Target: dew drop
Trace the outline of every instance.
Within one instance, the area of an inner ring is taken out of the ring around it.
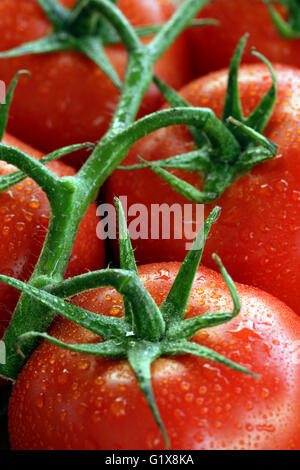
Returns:
[[[200,386],[198,390],[198,393],[201,395],[205,395],[207,391],[207,387],[205,386]]]
[[[111,410],[114,415],[118,417],[121,416],[125,415],[126,411],[126,401],[124,398],[120,397],[119,397],[115,399],[111,406]]]
[[[83,371],[85,371],[89,369],[90,365],[90,363],[86,360],[80,360],[78,363],[78,368]]]
[[[270,393],[268,389],[267,388],[263,388],[261,392],[261,397],[264,399],[268,398]]]
[[[120,308],[115,306],[111,308],[109,312],[110,315],[112,316],[116,316],[120,314]]]
[[[36,200],[32,200],[29,204],[30,207],[34,209],[38,209],[40,206],[40,202]]]
[[[44,405],[44,395],[41,393],[37,399],[36,402],[36,406],[40,409],[42,409]]]

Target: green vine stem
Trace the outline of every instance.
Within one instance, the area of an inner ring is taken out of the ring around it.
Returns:
[[[89,205],[96,197],[100,187],[121,162],[130,146],[141,136],[163,125],[185,123],[190,125],[199,114],[198,110],[173,110],[165,115],[151,116],[147,119],[133,124],[141,101],[153,78],[153,67],[157,58],[162,55],[207,0],[187,0],[158,34],[159,41],[154,39],[147,47],[142,46],[135,31],[113,3],[107,0],[92,0],[93,4],[112,26],[117,28],[122,39],[129,52],[129,56],[126,74],[118,108],[113,118],[111,127],[80,171],[75,177],[65,178],[55,183],[63,191],[57,191],[57,196],[52,198],[52,188],[41,181],[51,202],[51,208],[48,232],[40,257],[29,282],[30,286],[41,288],[61,282],[70,256],[79,225]],[[42,310],[37,300],[25,294],[21,296],[11,323],[6,332],[4,338],[8,360],[5,365],[0,365],[0,375],[14,379],[37,342],[36,338],[30,338],[25,346],[25,358],[15,354],[15,344],[17,337],[29,329],[41,332],[45,332],[55,315],[55,311],[45,305]],[[61,22],[55,25],[60,28],[67,17],[63,11],[58,12],[51,8],[57,2],[40,0],[40,5],[51,9],[51,15],[62,14]],[[41,162],[38,166],[39,175],[44,174],[50,182],[50,177]],[[23,170],[29,172],[29,160],[22,157],[24,165]],[[36,175],[31,175],[35,180]]]

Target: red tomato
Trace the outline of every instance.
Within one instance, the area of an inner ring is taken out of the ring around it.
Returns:
[[[0,272],[21,280],[28,280],[33,270],[41,250],[47,229],[49,217],[49,207],[48,200],[45,194],[35,182],[28,178],[0,194]],[[98,239],[96,235],[96,229],[99,219],[96,215],[96,204],[91,204],[80,226],[66,274],[67,277],[77,275],[90,270],[100,269],[104,266],[105,256],[104,242]],[[2,283],[0,287],[0,339],[8,325],[19,296],[18,291]],[[37,158],[41,158],[42,154],[6,133],[3,141],[7,144],[14,146]],[[69,176],[75,174],[74,170],[61,162],[57,161],[47,165],[57,176]],[[14,171],[15,167],[0,161],[0,174],[3,175]]]
[[[188,31],[195,75],[198,76],[227,66],[240,39],[246,32],[250,33],[247,50],[243,57],[244,62],[254,62],[258,61],[250,52],[250,48],[254,46],[258,51],[262,53],[271,61],[300,67],[300,58],[299,53],[300,39],[290,40],[282,38],[277,31],[271,19],[266,5],[260,0],[215,0],[204,7],[197,17],[210,17],[219,21],[219,26],[213,27],[202,27],[192,28]],[[288,18],[285,7],[274,4],[284,19]]]
[[[8,130],[37,148],[48,151],[74,143],[99,140],[107,129],[119,99],[119,93],[107,76],[93,63],[83,55],[73,52],[63,52],[43,55],[23,56],[19,58],[0,60],[0,78],[8,84],[19,69],[28,69],[31,73],[31,80],[21,78],[12,106]],[[49,23],[39,6],[37,0],[1,0],[0,5],[0,51],[7,50],[27,42],[43,37],[51,32]],[[155,72],[174,88],[180,88],[191,79],[186,38],[181,36],[156,64]],[[165,22],[175,10],[168,0],[118,0],[118,6],[135,26],[140,26]],[[122,44],[106,47],[107,55],[119,74],[123,77],[127,59],[127,55]],[[152,84],[143,102],[141,113],[148,113],[157,109],[162,103],[162,98],[156,87]],[[63,5],[69,7],[74,6],[75,0],[59,0]]]
[[[230,369],[222,365],[188,355],[159,358],[152,366],[153,387],[157,403],[171,441],[171,449],[300,449],[299,411],[300,368],[295,353],[300,337],[300,319],[285,305],[268,294],[249,286],[237,285],[243,308],[240,314],[227,324],[201,331],[193,337],[193,341],[209,347],[261,375],[260,381]],[[9,425],[10,441],[13,449],[164,449],[163,440],[127,361],[97,358],[67,351],[44,342],[34,352],[21,373],[14,388],[9,407]],[[206,268],[200,268],[197,273],[187,311],[187,318],[213,311],[231,309],[232,302],[225,283],[220,275]],[[168,292],[180,267],[180,263],[162,263],[139,267],[141,279],[157,303],[161,304]],[[123,306],[121,298],[113,289],[99,289],[81,295],[73,300],[75,304],[97,313],[118,316],[122,315]],[[52,335],[68,343],[90,343],[98,341],[96,335],[66,320],[58,319],[50,329]]]
[[[279,146],[277,157],[259,165],[248,174],[240,178],[217,200],[217,204],[222,207],[221,217],[213,226],[211,234],[207,242],[203,260],[204,265],[212,266],[211,254],[217,251],[235,281],[254,285],[275,295],[300,314],[300,293],[299,289],[300,275],[299,263],[300,197],[299,186],[300,170],[299,135],[300,121],[300,71],[283,66],[275,67],[278,82],[278,97],[275,109],[264,134]],[[182,210],[189,201],[180,196],[168,185],[148,170],[126,171],[124,178],[124,171],[115,172],[108,183],[107,198],[111,202],[113,195],[128,195],[128,207],[136,203],[145,203],[150,215],[151,204],[181,204]],[[160,130],[138,142],[129,153],[125,164],[137,163],[137,154],[148,160],[157,160],[194,150],[195,146],[188,129],[178,126]],[[194,81],[182,90],[182,96],[195,106],[212,108],[220,118],[222,112],[228,72],[224,70]],[[156,261],[182,260],[186,254],[186,239],[174,239],[174,232],[169,239],[141,239],[133,240],[137,260],[140,264]],[[263,95],[270,86],[270,77],[265,65],[257,65],[241,66],[239,78],[242,105],[246,116],[256,107]],[[176,174],[200,189],[203,182],[198,174],[190,172],[176,171]],[[211,211],[213,205],[206,205],[206,215]],[[190,223],[193,217],[189,216],[182,223]],[[149,216],[149,234],[151,226]]]

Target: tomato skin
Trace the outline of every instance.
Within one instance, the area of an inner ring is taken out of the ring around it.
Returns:
[[[20,80],[12,106],[8,128],[10,132],[39,149],[47,151],[74,143],[99,140],[107,129],[119,99],[119,93],[112,83],[98,67],[83,55],[73,52],[63,52],[51,54],[24,56],[17,58],[0,60],[0,77],[7,85],[19,69],[28,69],[31,73],[30,81],[24,77]],[[0,50],[7,50],[20,44],[40,38],[50,33],[50,27],[36,0],[2,0],[0,7]],[[172,86],[178,89],[191,79],[187,45],[185,36],[181,36],[156,64],[155,72]],[[134,25],[144,25],[163,22],[169,18],[174,10],[168,0],[119,0],[117,4]],[[122,44],[106,47],[107,55],[119,74],[123,77],[126,65],[127,55]],[[141,114],[152,112],[161,106],[163,99],[156,87],[152,84],[141,108]],[[80,159],[84,159],[85,154],[80,153],[72,163],[78,165]],[[70,8],[76,1],[59,1]]]
[[[261,375],[260,381],[215,363],[209,363],[201,358],[186,356],[157,359],[152,368],[154,393],[171,440],[171,449],[300,449],[299,404],[300,366],[292,363],[293,342],[300,339],[300,320],[289,308],[273,297],[252,287],[237,285],[242,302],[242,310],[238,317],[226,324],[197,333],[193,340],[216,350]],[[9,430],[12,449],[164,449],[164,444],[127,361],[97,358],[68,352],[44,342],[36,349],[19,376],[10,400],[9,411]],[[220,274],[203,267],[198,270],[187,312],[189,317],[220,309],[230,309],[232,304],[227,288]],[[163,263],[139,267],[142,281],[158,304],[163,301],[179,269],[180,263]],[[74,298],[74,303],[97,313],[120,316],[122,312],[122,298],[112,289],[98,289]],[[69,343],[96,342],[97,338],[94,334],[59,317],[51,328],[51,334]]]
[[[266,6],[261,0],[215,0],[204,7],[197,17],[208,17],[215,18],[220,24],[215,27],[205,27],[189,28],[188,33],[195,76],[196,77],[228,66],[237,44],[241,37],[248,32],[249,38],[246,51],[242,59],[244,63],[253,63],[258,60],[250,53],[250,48],[254,47],[271,61],[293,66],[300,67],[300,59],[299,55],[300,39],[290,40],[282,38],[277,31],[271,19]],[[287,17],[284,7],[274,4],[284,19]]]
[[[203,254],[203,264],[214,267],[211,257],[212,253],[217,252],[227,267],[234,280],[261,288],[275,295],[300,314],[299,226],[300,210],[299,178],[300,174],[299,134],[300,121],[299,102],[300,74],[298,70],[283,66],[275,66],[278,83],[278,98],[276,106],[265,133],[268,138],[280,146],[275,158],[256,167],[248,174],[235,181],[215,203],[205,206],[205,216],[209,213],[214,205],[219,205],[222,209],[220,218],[213,226]],[[110,203],[114,195],[127,195],[128,207],[136,203],[146,204],[150,215],[151,204],[171,204],[178,203],[183,208],[189,201],[180,196],[166,184],[148,170],[141,170],[136,177],[135,171],[126,171],[126,179],[121,171],[116,172],[111,176],[107,189],[107,199]],[[143,139],[132,148],[124,164],[132,164],[137,162],[137,154],[146,160],[160,159],[194,150],[194,143],[187,129],[182,127],[171,127],[159,131]],[[184,98],[195,106],[212,108],[220,118],[222,112],[226,83],[227,71],[223,70],[203,77],[186,86],[181,93]],[[175,240],[173,234],[169,240],[139,239],[133,241],[137,260],[140,264],[165,260],[182,260],[186,254],[186,239]],[[265,66],[256,64],[241,67],[239,76],[241,99],[245,117],[253,110],[270,85],[270,78]],[[202,184],[200,178],[196,173],[176,171],[176,174],[201,190]]]
[[[49,217],[49,205],[46,195],[35,182],[28,178],[22,182],[5,191],[0,193],[0,272],[24,281],[29,279],[40,253],[46,233]],[[98,239],[96,235],[96,226],[100,221],[96,214],[96,204],[92,204],[89,208],[81,223],[76,239],[66,273],[67,277],[104,267],[105,259],[105,249],[104,242]],[[19,296],[18,290],[1,283],[0,288],[0,339],[8,325]],[[3,138],[4,143],[14,146],[39,159],[43,155],[14,137],[7,134]],[[72,168],[59,161],[54,161],[47,165],[57,176],[70,176],[76,174]],[[1,161],[0,166],[0,175],[10,173],[16,168]]]

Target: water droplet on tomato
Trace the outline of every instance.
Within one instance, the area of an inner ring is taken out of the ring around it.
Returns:
[[[261,397],[264,399],[268,398],[270,394],[269,390],[267,388],[263,388],[261,392]]]

